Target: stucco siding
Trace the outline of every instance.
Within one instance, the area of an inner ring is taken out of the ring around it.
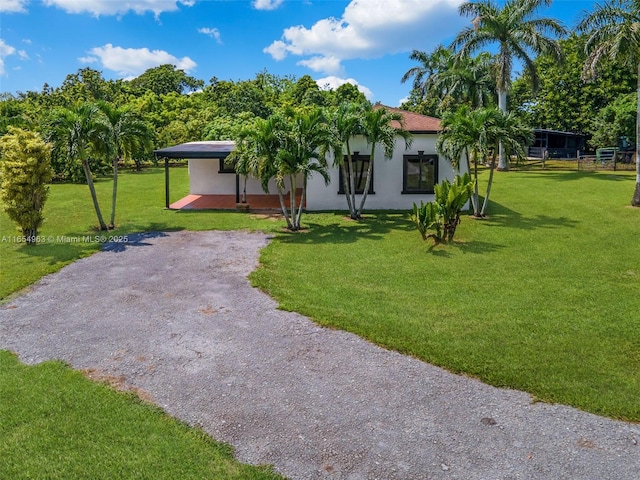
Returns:
[[[190,194],[203,195],[235,195],[236,191],[236,175],[233,173],[220,173],[220,159],[189,159],[188,164]],[[249,177],[247,180],[247,195],[264,194],[260,180]],[[269,194],[277,194],[277,189],[274,179],[269,184]],[[239,189],[242,194],[244,178],[241,175]],[[302,180],[299,178],[298,185],[302,188]]]
[[[373,192],[368,194],[365,205],[365,210],[404,210],[411,209],[414,202],[418,204],[422,201],[433,201],[433,194],[409,194],[403,193],[403,159],[404,155],[416,154],[422,150],[426,156],[436,154],[436,134],[415,134],[410,148],[406,150],[404,140],[397,138],[393,156],[390,160],[384,158],[383,148],[377,147],[374,155]],[[344,195],[338,193],[339,187],[339,169],[333,166],[330,170],[331,183],[327,188],[320,176],[313,177],[309,182],[307,192],[307,210],[347,210],[347,203]],[[443,158],[439,156],[438,165],[438,182],[445,178],[452,179],[454,174],[450,164]],[[351,143],[352,153],[357,151],[362,155],[370,155],[370,147],[363,138],[355,138]],[[358,206],[362,196],[356,195]],[[333,164],[333,158],[329,158],[329,163]]]

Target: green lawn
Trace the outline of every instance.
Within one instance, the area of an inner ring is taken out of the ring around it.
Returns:
[[[196,229],[254,229],[275,232],[277,237],[261,254],[262,267],[251,275],[253,283],[273,295],[283,307],[311,316],[320,324],[352,331],[374,342],[496,385],[528,391],[538,400],[572,405],[597,414],[640,422],[640,260],[640,210],[629,207],[634,181],[632,172],[574,172],[532,170],[497,174],[487,220],[463,219],[454,245],[433,247],[422,240],[405,213],[375,212],[358,222],[345,219],[343,212],[304,214],[305,231],[291,235],[283,231],[283,222],[235,212],[174,212],[164,210],[162,170],[122,174],[117,234],[149,230]],[[0,297],[4,297],[69,262],[98,250],[97,243],[46,243],[33,248],[7,241],[0,243]],[[96,235],[90,228],[96,223],[86,185],[53,185],[46,212],[47,222],[41,232],[44,237]],[[60,378],[74,374],[58,365],[22,368],[5,359],[0,364],[0,376],[22,385],[26,395],[37,395],[30,379],[35,373],[60,388],[64,409],[75,408],[73,396]],[[31,428],[42,421],[38,408],[27,406],[19,416],[6,408],[7,397],[0,397],[0,412],[9,417],[0,423]],[[186,168],[171,171],[173,201],[187,193]],[[110,181],[98,181],[99,194],[107,210]],[[64,425],[70,432],[87,430],[82,416]],[[13,225],[0,213],[0,233],[13,236]],[[36,443],[48,442],[54,448],[57,428]],[[96,406],[94,416],[110,415],[106,407]],[[150,471],[149,477],[162,477],[162,466]],[[108,390],[97,388],[95,395],[98,403]],[[130,398],[122,409],[138,408]],[[16,443],[9,451],[32,448]],[[66,469],[62,458],[52,469]],[[43,470],[34,477],[56,477]],[[147,409],[143,416],[153,417],[157,414]]]
[[[47,362],[34,367],[22,365],[11,353],[0,351],[0,462],[0,478],[16,480],[21,479],[192,479],[196,480],[209,479],[272,479],[281,478],[270,469],[243,465],[234,460],[231,447],[214,441],[202,431],[188,427],[164,414],[160,409],[144,403],[132,394],[122,394],[100,383],[93,382],[58,362]]]

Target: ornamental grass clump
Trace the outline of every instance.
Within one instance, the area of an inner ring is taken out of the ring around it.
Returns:
[[[52,172],[50,164],[50,147],[35,133],[11,127],[9,133],[0,138],[0,195],[4,208],[10,219],[17,223],[25,243],[32,245],[37,243],[38,230],[44,220],[43,209],[49,190],[47,184],[52,179]]]
[[[424,241],[432,237],[436,243],[448,243],[453,240],[457,226],[460,222],[460,214],[471,197],[475,182],[467,172],[463,176],[456,175],[452,183],[446,179],[439,184],[435,186],[435,196],[434,201],[425,203],[421,201],[420,206],[413,204],[413,210],[411,214],[411,219],[416,225]]]

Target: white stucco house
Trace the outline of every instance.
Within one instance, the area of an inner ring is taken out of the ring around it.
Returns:
[[[433,200],[434,185],[446,177],[452,180],[454,173],[450,163],[436,152],[436,142],[440,125],[439,119],[402,110],[386,107],[390,111],[401,113],[404,119],[404,128],[413,134],[411,148],[406,149],[404,139],[398,137],[392,158],[387,160],[381,147],[376,147],[372,176],[365,207],[370,210],[410,210],[414,202]],[[232,141],[208,141],[187,143],[155,151],[157,156],[165,158],[166,194],[166,207],[175,209],[222,208],[233,208],[240,199],[244,181],[225,160],[235,146]],[[305,203],[306,211],[347,209],[340,169],[332,166],[329,173],[331,181],[328,187],[319,175],[313,176],[308,181]],[[169,176],[168,161],[171,157],[188,159],[190,195],[173,204],[169,204]],[[356,137],[350,142],[355,163],[357,202],[364,187],[371,148],[363,137]],[[270,196],[265,194],[258,179],[248,178],[246,187],[248,203],[254,208],[279,208],[275,184],[270,185]],[[327,158],[329,165],[333,165],[333,158]]]

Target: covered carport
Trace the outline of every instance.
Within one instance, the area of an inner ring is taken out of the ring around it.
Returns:
[[[170,201],[170,186],[169,163],[170,159],[219,159],[219,174],[231,174],[235,175],[235,203],[240,203],[240,185],[239,176],[230,165],[225,165],[224,161],[235,148],[235,142],[231,141],[202,141],[198,142],[189,142],[153,151],[157,158],[164,158],[165,182],[165,207],[168,209],[172,208]],[[177,209],[182,208],[178,206]]]

